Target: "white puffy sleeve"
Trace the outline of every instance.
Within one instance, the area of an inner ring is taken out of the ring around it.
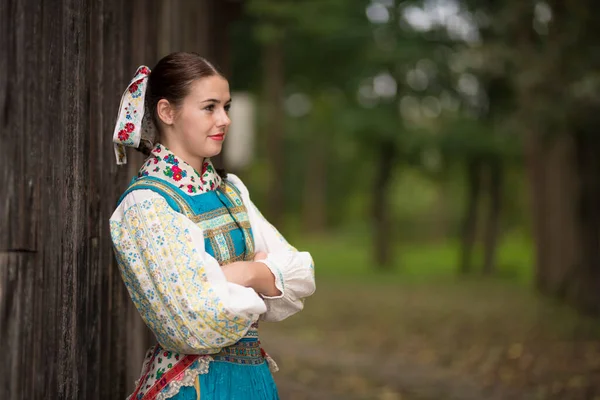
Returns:
[[[239,178],[232,174],[228,174],[228,179],[240,192],[247,210],[255,242],[255,252],[264,251],[269,255],[264,261],[275,277],[275,284],[281,293],[281,295],[274,297],[263,296],[267,307],[267,312],[261,316],[260,320],[271,321],[281,321],[302,310],[304,305],[304,299],[314,293],[316,288],[315,283],[314,265],[311,255],[307,252],[299,251],[288,243],[285,239],[262,215],[250,199],[248,190]]]
[[[267,310],[264,302],[254,290],[227,281],[216,259],[205,252],[203,230],[183,215],[173,210],[162,196],[150,190],[138,190],[128,193],[110,219],[111,235],[121,275],[132,299],[143,319],[164,348],[185,354],[210,354],[218,352],[221,348],[233,344],[243,337],[254,322]]]

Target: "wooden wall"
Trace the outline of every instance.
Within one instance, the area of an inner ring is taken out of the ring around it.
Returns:
[[[129,153],[129,166],[116,168],[112,147],[112,132],[121,94],[140,63],[152,67],[159,57],[176,50],[193,50],[205,54],[219,64],[227,64],[226,28],[240,3],[223,0],[172,1],[168,0],[5,0],[0,2],[0,352],[0,399],[122,399],[129,393],[141,367],[141,358],[153,339],[141,322],[124,288],[114,260],[108,230],[108,220],[114,209],[117,198],[139,166],[142,158]]]

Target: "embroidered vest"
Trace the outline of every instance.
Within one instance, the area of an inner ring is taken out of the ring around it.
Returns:
[[[131,191],[146,189],[161,195],[174,210],[182,214],[202,228],[204,235],[205,251],[223,265],[237,261],[252,261],[255,254],[254,240],[248,216],[239,191],[235,186],[225,179],[218,188],[198,195],[189,196],[175,186],[159,178],[150,176],[142,176],[133,179],[129,187],[119,199],[119,204]],[[210,361],[223,361],[244,364],[258,364],[267,361],[273,372],[277,370],[276,364],[262,349],[258,340],[258,324],[256,323],[238,343],[223,349],[218,353],[211,356],[201,355],[185,355],[163,349],[160,345],[153,346],[147,353],[142,369],[142,375],[136,383],[136,389],[128,399],[141,400],[169,397],[177,393],[182,386],[190,386],[199,374],[207,373]]]
[[[205,243],[205,251],[213,257],[222,265],[238,261],[252,261],[254,257],[254,241],[246,208],[242,202],[241,195],[237,188],[226,180],[215,190],[204,193],[200,195],[188,196],[176,187],[161,179],[152,177],[143,177],[135,179],[119,200],[119,204],[124,197],[132,191],[143,189],[151,190],[162,196],[173,209],[182,214],[195,223],[203,230]]]

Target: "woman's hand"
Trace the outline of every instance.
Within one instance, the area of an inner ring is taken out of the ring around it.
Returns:
[[[254,260],[254,261],[263,260],[267,258],[267,253],[258,251],[260,252],[255,253]]]
[[[251,287],[257,292],[266,296],[277,296],[281,294],[275,285],[275,277],[268,267],[263,262],[256,262],[259,260],[263,260],[267,258],[267,253],[263,252],[256,252],[253,262],[244,261],[236,262],[222,266],[227,281],[247,287]]]
[[[254,262],[236,262],[222,266],[222,270],[224,273],[227,281],[251,288],[254,279],[253,272],[253,267],[255,268],[257,266],[251,266],[257,261],[266,259],[268,253],[262,252],[257,252],[254,257]]]
[[[246,262],[242,261],[240,262],[236,262],[222,266],[222,270],[224,274],[227,281],[241,285],[247,287],[251,287],[252,277],[252,272],[250,266],[254,262]]]

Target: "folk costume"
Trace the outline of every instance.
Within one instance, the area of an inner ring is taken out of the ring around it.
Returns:
[[[278,367],[263,349],[258,334],[259,321],[280,321],[302,310],[305,299],[315,291],[314,269],[311,255],[293,248],[262,215],[252,202],[247,189],[240,179],[231,173],[224,180],[215,170],[209,158],[205,159],[201,171],[197,171],[158,142],[119,200],[117,208],[110,220],[111,235],[121,275],[135,306],[159,342],[148,350],[135,391],[127,398],[131,400],[171,399],[178,400],[266,400],[279,399],[272,374]],[[144,105],[144,96],[150,69],[142,65],[123,95],[113,138],[117,163],[126,163],[125,146],[136,147],[144,140],[152,141],[155,131]],[[275,276],[275,284],[281,294],[275,297],[262,296],[251,289],[227,281],[220,267],[236,261],[253,261],[255,253],[260,251],[268,253],[264,263]]]

